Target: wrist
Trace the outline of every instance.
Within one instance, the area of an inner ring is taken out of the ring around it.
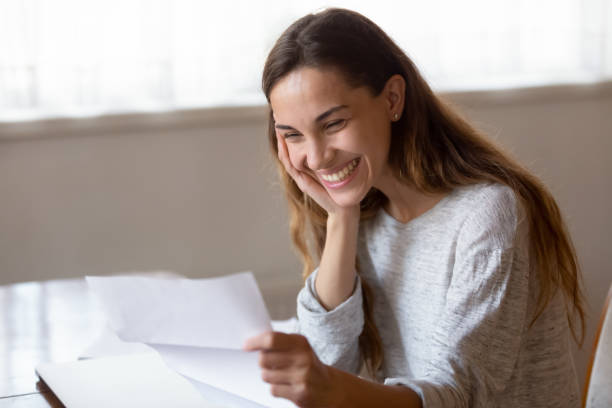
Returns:
[[[332,213],[328,213],[327,222],[327,228],[333,228],[341,226],[354,226],[358,225],[360,217],[360,211],[359,207],[355,208],[348,208],[339,210]]]
[[[329,372],[330,384],[332,385],[330,388],[335,394],[332,399],[333,403],[332,408],[341,408],[350,406],[350,401],[348,397],[348,393],[352,390],[350,382],[350,378],[351,376],[344,372],[331,366],[327,366]]]
[[[334,403],[332,408],[342,408],[346,407],[355,408],[362,407],[383,406],[389,408],[397,407],[408,408],[422,408],[422,402],[418,394],[411,388],[399,385],[385,385],[367,380],[355,375],[330,367],[332,370],[332,384],[337,391],[333,398]]]

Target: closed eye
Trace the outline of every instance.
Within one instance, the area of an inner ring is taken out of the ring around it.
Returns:
[[[300,136],[300,134],[295,132],[288,132],[286,133],[282,136],[286,139],[292,138]]]
[[[328,130],[333,131],[342,129],[345,125],[347,121],[344,119],[339,119],[330,122],[326,124],[325,129]]]

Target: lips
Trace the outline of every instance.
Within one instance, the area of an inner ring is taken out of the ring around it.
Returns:
[[[344,167],[338,171],[334,173],[321,175],[320,177],[324,180],[331,183],[336,183],[341,181],[348,177],[354,170],[356,168],[359,161],[359,157],[350,162]]]
[[[325,185],[330,188],[338,188],[348,183],[353,177],[356,172],[360,162],[360,158],[355,158],[349,162],[343,167],[333,173],[324,174],[320,174],[319,176]]]

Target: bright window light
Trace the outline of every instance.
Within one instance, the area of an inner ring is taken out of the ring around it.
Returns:
[[[260,76],[265,58],[274,41],[291,22],[303,15],[327,7],[346,7],[363,13],[382,27],[411,56],[436,91],[490,89],[550,84],[603,81],[612,77],[612,0],[519,0],[337,1],[271,0],[263,2],[244,0],[214,2],[194,0],[4,0],[0,4],[0,122],[59,116],[88,116],[111,112],[151,111],[198,107],[263,104],[265,100],[260,90]]]

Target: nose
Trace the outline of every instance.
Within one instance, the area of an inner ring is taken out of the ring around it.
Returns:
[[[307,142],[306,157],[306,167],[314,171],[325,168],[329,162],[330,163],[333,157],[333,151],[327,144],[323,138],[314,137]]]

